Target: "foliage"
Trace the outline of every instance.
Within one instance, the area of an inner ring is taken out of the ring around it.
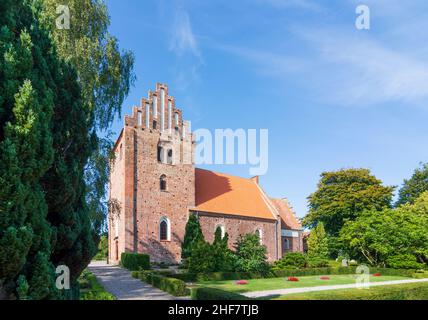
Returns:
[[[319,223],[323,221],[325,230],[329,236],[337,236],[345,222],[354,220],[363,212],[367,210],[378,211],[390,207],[393,194],[394,187],[387,187],[383,186],[381,181],[371,174],[368,169],[343,169],[335,172],[325,172],[321,174],[321,178],[317,190],[309,196],[309,214],[304,218],[303,223],[306,227],[313,228]]]
[[[321,221],[316,227],[311,230],[309,237],[307,241],[308,247],[308,256],[312,258],[327,259],[329,254],[328,245],[328,239],[324,227],[324,225]]]
[[[54,266],[64,264],[70,268],[72,286],[95,252],[94,242],[85,199],[84,167],[92,151],[93,146],[89,132],[89,111],[82,101],[76,73],[70,65],[59,59],[46,31],[37,21],[38,8],[33,1],[18,1],[4,0],[0,4],[0,90],[0,191],[0,280],[12,295],[22,295],[25,281],[28,285],[27,299],[62,298],[66,295],[57,291],[54,285]]]
[[[177,278],[169,277],[164,276],[152,271],[133,271],[132,276],[141,280],[158,288],[175,296],[185,296],[189,294],[189,290],[188,290],[185,282]]]
[[[420,166],[422,167],[416,169],[410,179],[404,181],[403,185],[399,191],[398,195],[398,199],[396,203],[396,207],[405,204],[413,204],[418,197],[423,193],[428,191],[428,162]]]
[[[95,255],[93,259],[96,260],[107,260],[108,256],[108,238],[106,234],[105,234],[101,236],[100,239],[98,246],[98,251],[96,255]]]
[[[214,241],[212,245],[212,253],[214,257],[214,261],[215,265],[213,269],[216,272],[229,272],[234,270],[235,264],[236,259],[234,253],[229,249],[228,244],[229,235],[226,232],[222,238],[221,232],[222,234],[220,227],[218,227],[215,233],[215,237]]]
[[[325,258],[315,256],[313,257],[309,256],[307,259],[307,267],[310,268],[319,268],[328,267],[330,264],[329,260]]]
[[[193,288],[191,291],[191,296],[193,300],[215,300],[219,301],[226,300],[250,300],[250,299],[242,295],[235,293],[222,290],[214,288],[202,287],[198,288]]]
[[[126,268],[130,270],[145,270],[150,269],[150,259],[149,255],[145,254],[141,254],[125,252],[121,254],[121,265]]]
[[[190,273],[199,273],[214,272],[216,267],[216,258],[214,255],[214,247],[205,241],[198,241],[192,249],[191,257],[188,260],[188,268]]]
[[[185,229],[185,234],[184,239],[182,245],[182,249],[181,258],[186,259],[190,257],[192,253],[192,249],[200,242],[205,240],[204,239],[198,218],[195,214],[191,214],[187,222]]]
[[[98,282],[93,274],[87,270],[84,270],[78,280],[80,287],[80,300],[115,300],[116,298],[111,294],[104,289]]]
[[[274,263],[273,270],[294,269],[303,268],[306,266],[307,262],[306,256],[302,253],[298,252],[289,252],[291,253],[286,253],[282,258]]]
[[[98,234],[106,228],[106,216],[110,205],[106,199],[109,173],[109,164],[113,157],[111,152],[113,145],[111,138],[112,132],[108,130],[116,115],[120,115],[121,106],[135,80],[133,72],[134,58],[131,52],[120,50],[117,39],[109,34],[108,30],[110,23],[107,7],[103,0],[65,0],[60,3],[69,7],[70,13],[70,29],[63,30],[56,27],[58,0],[32,0],[40,8],[38,16],[44,27],[50,31],[52,41],[56,46],[56,51],[59,56],[73,67],[77,72],[83,100],[89,111],[85,120],[89,123],[89,128],[93,150],[85,164],[84,176],[86,182],[85,195],[90,223],[93,232],[91,236],[98,242]]]
[[[394,209],[388,209],[378,212],[367,211],[354,221],[347,222],[341,232],[341,238],[351,255],[366,261],[371,265],[403,267],[406,265],[412,268],[417,266],[417,263],[426,265],[428,260],[428,191],[420,196],[413,205],[408,204]]]
[[[267,250],[265,246],[260,243],[260,239],[257,234],[247,234],[243,236],[240,236],[235,244],[236,266],[236,271],[241,272],[253,272],[266,273],[269,271],[269,267],[266,256]]]

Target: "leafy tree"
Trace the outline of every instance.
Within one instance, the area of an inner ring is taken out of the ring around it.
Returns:
[[[89,110],[88,117],[90,123],[91,141],[95,150],[90,154],[90,158],[85,167],[86,195],[93,232],[92,237],[98,238],[98,234],[106,228],[106,217],[109,205],[106,198],[109,175],[109,163],[112,157],[111,151],[113,146],[112,133],[109,129],[115,116],[120,116],[122,104],[135,80],[135,76],[133,72],[134,56],[130,51],[121,51],[118,44],[118,40],[110,34],[108,30],[110,23],[107,6],[103,0],[34,0],[40,7],[40,19],[46,28],[50,30],[52,39],[57,48],[58,55],[73,66],[77,71],[83,99]],[[70,30],[64,30],[56,28],[57,10],[57,5],[67,5],[70,11]]]
[[[323,223],[321,222],[313,229],[312,229],[308,239],[308,253],[309,257],[314,258],[322,258],[327,259],[329,254],[328,245],[328,239],[324,227]]]
[[[396,206],[402,205],[407,203],[412,204],[420,195],[428,190],[428,163],[421,165],[421,167],[416,169],[410,179],[404,181],[403,185],[399,191],[398,195],[398,199],[396,203]]]
[[[347,249],[351,256],[355,257],[367,262],[372,265],[406,268],[417,268],[428,262],[428,192],[423,194],[417,199],[413,205],[407,204],[395,209],[385,209],[381,211],[367,211],[360,215],[356,220],[347,222],[341,231],[340,236]]]
[[[194,247],[192,248],[190,256],[188,259],[188,268],[190,273],[205,273],[217,271],[216,268],[216,258],[214,254],[214,246],[203,240],[202,241],[198,241],[194,243]]]
[[[267,256],[266,258],[267,251],[266,247],[260,243],[260,239],[257,234],[247,234],[243,236],[240,236],[235,244],[236,264],[236,271],[245,272],[254,272],[267,273],[269,269],[269,266],[267,262]]]
[[[66,264],[71,270],[71,282],[75,288],[77,277],[90,260],[96,249],[89,216],[89,208],[86,203],[86,185],[84,179],[84,169],[94,149],[93,134],[91,137],[91,110],[81,101],[81,93],[76,72],[70,65],[59,59],[47,31],[37,20],[39,12],[35,1],[3,0],[0,4],[0,90],[0,186],[0,283],[0,290],[16,296],[31,299],[61,298],[70,297],[69,293],[60,293],[55,287],[54,265]]]
[[[92,259],[99,260],[107,260],[108,256],[108,238],[107,234],[103,234],[100,238],[100,241],[98,245],[98,251],[94,258]]]
[[[329,236],[337,236],[345,222],[355,220],[364,210],[373,210],[378,211],[390,207],[393,194],[394,187],[389,187],[383,186],[381,181],[371,174],[369,169],[344,169],[334,172],[325,172],[321,174],[321,178],[317,190],[309,196],[309,214],[304,218],[303,223],[306,227],[313,228],[319,223],[322,222],[326,231]]]
[[[181,256],[184,260],[190,257],[193,249],[197,243],[204,241],[204,239],[198,218],[196,215],[192,214],[189,217],[185,230],[185,234],[184,239],[182,245],[182,251]]]
[[[229,249],[228,244],[229,237],[227,231],[222,238],[222,231],[220,227],[217,227],[215,233],[215,237],[214,241],[212,245],[213,249],[212,250],[212,254],[214,255],[215,265],[214,270],[220,272],[226,272],[233,271],[235,266],[235,257],[233,252]]]

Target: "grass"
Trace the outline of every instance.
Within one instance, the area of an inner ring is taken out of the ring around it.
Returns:
[[[428,283],[424,282],[420,283],[402,284],[373,287],[366,289],[347,289],[323,291],[284,295],[277,297],[270,297],[270,299],[277,300],[428,300]]]
[[[295,282],[287,281],[287,278],[277,278],[255,279],[248,280],[248,284],[244,285],[238,285],[233,281],[230,280],[226,281],[213,281],[199,282],[196,286],[215,288],[231,292],[241,293],[255,291],[282,289],[319,286],[326,285],[331,285],[350,284],[355,283],[357,275],[328,275],[331,280],[321,280],[319,276],[306,276],[298,277],[299,281]],[[409,279],[410,278],[399,276],[384,276],[376,277],[370,276],[370,282],[374,282]]]
[[[90,272],[88,270],[84,270],[79,279],[80,289],[80,300],[117,300],[113,295],[106,291],[102,285],[98,283],[95,276]]]

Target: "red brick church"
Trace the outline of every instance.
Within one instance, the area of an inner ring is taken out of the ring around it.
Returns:
[[[193,164],[194,141],[187,122],[183,121],[182,112],[176,106],[174,98],[168,94],[168,86],[158,83],[155,91],[150,91],[147,99],[142,98],[140,107],[133,107],[132,116],[125,116],[124,126],[114,148],[116,158],[111,168],[110,179],[110,199],[118,203],[120,209],[109,215],[109,260],[113,263],[118,262],[122,252],[148,253],[154,262],[179,263],[181,258],[181,244],[184,238],[185,228],[189,215],[194,214],[198,216],[205,239],[211,242],[218,227],[229,234],[229,245],[231,249],[240,234],[257,233],[266,247],[270,261],[279,260],[286,251],[303,251],[302,228],[287,200],[270,198],[260,186],[258,177],[244,178],[197,168]]]

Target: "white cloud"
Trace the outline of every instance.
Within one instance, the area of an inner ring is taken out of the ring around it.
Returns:
[[[175,53],[180,56],[186,53],[190,53],[196,57],[200,58],[200,53],[196,39],[194,35],[190,21],[189,15],[186,11],[178,9],[175,16],[171,34],[170,39],[169,49]]]

